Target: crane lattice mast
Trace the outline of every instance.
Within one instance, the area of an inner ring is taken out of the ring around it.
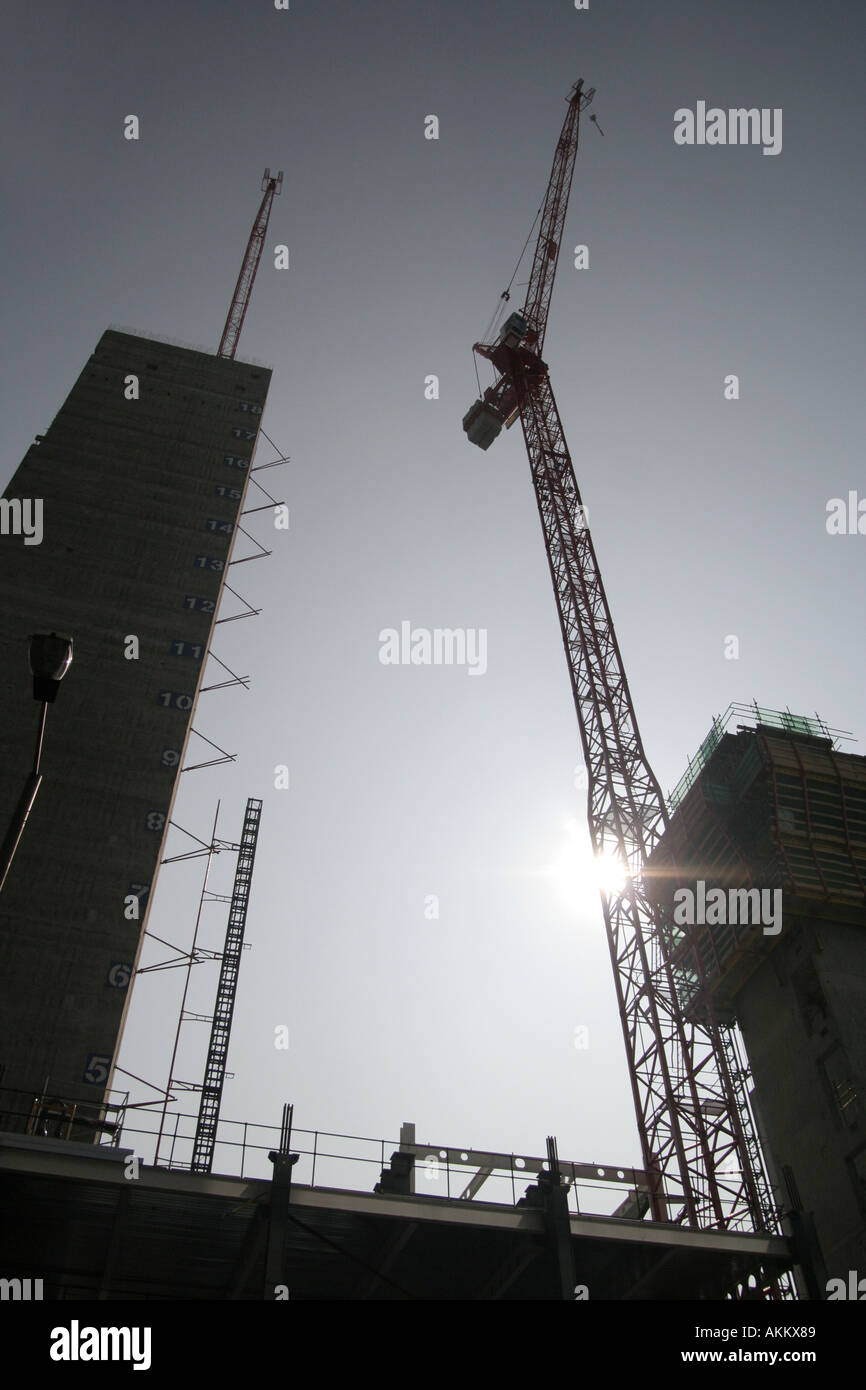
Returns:
[[[217,355],[224,358],[234,358],[249,303],[256,274],[261,257],[273,199],[281,191],[283,176],[282,170],[273,179],[270,175],[270,170],[266,167],[262,181],[263,197],[249,237],[242,265],[224,328]]]
[[[777,1227],[732,1038],[707,1011],[699,1024],[683,1015],[662,922],[647,890],[644,868],[668,821],[663,795],[645,754],[604,588],[565,436],[542,351],[578,143],[579,116],[593,98],[581,80],[572,88],[548,183],[523,311],[509,315],[495,343],[476,343],[473,350],[496,368],[497,380],[472,407],[462,422],[470,441],[485,449],[520,414],[561,626],[588,777],[588,821],[595,856],[614,856],[627,873],[620,892],[602,892],[602,904],[645,1168],[653,1179],[652,1217],[700,1228],[748,1227],[774,1231]],[[697,956],[690,964],[702,974]]]

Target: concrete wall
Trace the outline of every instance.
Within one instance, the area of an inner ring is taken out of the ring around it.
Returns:
[[[777,1172],[790,1168],[805,1210],[812,1212],[829,1277],[846,1277],[850,1268],[866,1274],[866,1170],[866,1130],[864,1056],[864,1006],[866,1002],[866,934],[863,927],[829,921],[816,923],[801,919],[787,922],[776,950],[748,980],[735,1001],[751,1064],[763,1135]]]
[[[192,712],[269,378],[269,370],[111,331],[98,345],[42,442],[31,447],[4,495],[43,500],[43,540],[28,546],[21,535],[0,535],[0,822],[4,831],[30,768],[39,707],[32,697],[27,660],[27,634],[54,630],[74,637],[74,660],[48,716],[39,795],[0,901],[0,1128],[15,1127],[11,1087],[98,1103],[107,1079],[144,921],[126,917],[123,899],[138,891],[144,904],[155,877],[182,750]],[[140,399],[125,399],[124,382],[129,373],[139,377]],[[139,660],[125,659],[126,637],[139,638]]]

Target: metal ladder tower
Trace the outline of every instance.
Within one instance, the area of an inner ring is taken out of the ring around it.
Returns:
[[[208,1174],[211,1169],[227,1061],[231,1029],[262,804],[261,800],[249,798],[247,802],[228,917],[228,924],[217,989],[216,1000],[190,1168],[192,1172]]]

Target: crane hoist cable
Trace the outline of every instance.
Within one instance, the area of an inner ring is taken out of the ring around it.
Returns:
[[[503,312],[503,307],[510,299],[511,290],[542,212],[543,204],[538,207],[531,227],[506,288],[500,295],[484,333],[480,341],[486,342],[490,341],[490,337],[493,332],[497,317]]]
[[[506,288],[500,295],[480,342],[490,342],[498,327],[497,321],[511,297],[511,290],[520,267],[541,215],[543,206],[543,201],[537,209],[533,222]],[[475,353],[473,351],[473,363],[480,397],[482,392]]]

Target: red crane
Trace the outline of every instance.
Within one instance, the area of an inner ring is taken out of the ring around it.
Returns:
[[[220,343],[217,355],[224,358],[234,358],[261,256],[274,196],[280,193],[283,179],[283,171],[279,172],[275,178],[271,178],[270,170],[266,167],[262,181],[263,197],[249,237],[247,247]]]
[[[523,311],[509,315],[495,343],[475,343],[474,352],[494,365],[497,380],[470,409],[462,423],[470,441],[484,449],[520,414],[558,610],[588,777],[588,821],[595,856],[614,857],[625,872],[622,890],[602,893],[602,904],[645,1167],[653,1180],[652,1217],[698,1228],[744,1227],[759,1230],[779,1229],[764,1174],[732,1034],[708,1014],[698,1024],[683,1015],[661,923],[643,878],[643,867],[669,821],[663,794],[644,751],[620,651],[546,363],[541,356],[577,150],[580,113],[590,104],[595,90],[584,91],[582,79],[572,88],[543,206]]]

